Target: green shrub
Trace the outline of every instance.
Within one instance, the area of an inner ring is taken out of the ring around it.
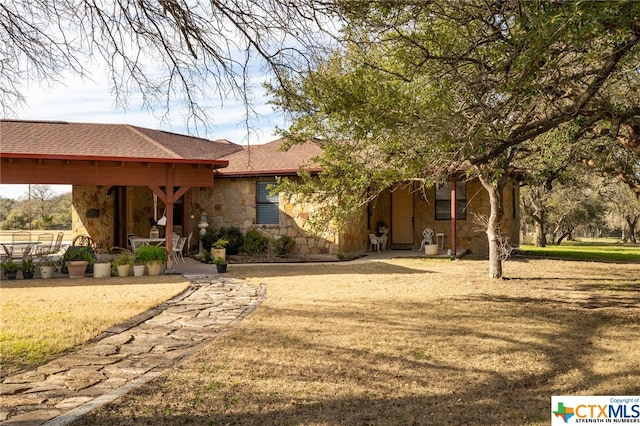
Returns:
[[[244,243],[241,251],[249,255],[261,255],[266,253],[269,245],[269,238],[257,230],[255,229],[248,229],[244,237]]]
[[[295,243],[292,237],[291,237],[285,235],[283,236],[276,237],[271,240],[273,251],[275,256],[284,256],[288,254],[291,250]]]
[[[64,273],[69,272],[66,266],[66,262],[69,261],[85,260],[89,262],[89,266],[87,268],[87,272],[91,273],[93,270],[93,265],[96,261],[97,257],[94,249],[88,246],[69,246],[66,250],[62,257],[60,258],[59,263],[60,270]]]
[[[207,251],[211,249],[216,242],[221,239],[229,241],[225,248],[226,248],[226,253],[230,255],[238,254],[242,249],[244,242],[244,236],[240,228],[233,226],[225,226],[218,229],[208,229],[205,234],[205,235],[200,238],[203,244],[203,248]]]
[[[168,258],[168,254],[166,248],[162,246],[144,246],[137,249],[135,254],[135,258],[141,262],[144,263],[155,261],[158,261],[162,263],[166,262]]]
[[[229,226],[227,227],[221,227],[217,233],[218,237],[224,239],[228,241],[228,245],[226,246],[226,250],[227,254],[232,255],[238,254],[241,250],[243,246],[244,242],[244,236],[242,232],[239,227],[233,226]]]
[[[211,229],[207,229],[204,235],[200,236],[200,240],[202,243],[203,249],[206,251],[210,251],[214,243],[219,239],[217,235],[217,230]]]

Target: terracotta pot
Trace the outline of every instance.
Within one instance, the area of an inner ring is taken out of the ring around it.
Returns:
[[[84,261],[67,261],[66,264],[70,278],[83,278],[85,275],[87,267],[90,262],[82,260]]]

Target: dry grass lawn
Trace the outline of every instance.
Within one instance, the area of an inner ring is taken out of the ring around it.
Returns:
[[[76,425],[179,425],[186,424],[299,425],[406,425],[463,424],[482,425],[549,424],[551,395],[640,395],[640,264],[608,264],[538,260],[509,261],[506,266],[507,281],[487,280],[486,261],[444,261],[417,259],[400,259],[385,262],[293,265],[278,266],[230,265],[230,275],[267,285],[267,300],[238,326],[171,371],[80,420]]]
[[[97,279],[92,278],[76,279],[43,279],[7,281],[3,280],[0,287],[0,360],[2,364],[1,376],[6,376],[21,369],[41,364],[70,349],[78,347],[91,338],[112,326],[160,304],[186,289],[190,285],[183,277],[175,276],[151,277],[140,277]]]

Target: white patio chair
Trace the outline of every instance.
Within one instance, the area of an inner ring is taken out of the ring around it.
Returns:
[[[172,248],[174,259],[178,260],[178,259],[182,260],[183,264],[185,261],[183,255],[183,251],[186,240],[187,242],[187,237],[181,237],[176,240],[174,240],[173,245],[173,250]]]
[[[422,233],[423,237],[419,251],[422,251],[423,249],[426,244],[433,244],[433,237],[434,233],[433,229],[429,228],[425,228]]]
[[[378,237],[374,234],[369,234],[370,244],[370,251],[373,251],[375,245],[377,252],[380,252],[380,247],[381,243],[379,237]]]

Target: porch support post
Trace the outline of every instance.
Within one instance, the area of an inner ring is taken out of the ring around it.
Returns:
[[[451,225],[450,223],[451,235],[450,241],[451,251],[452,255],[455,256],[457,248],[456,246],[457,234],[457,183],[456,174],[452,173],[450,176],[451,205],[450,212],[451,210]]]
[[[165,203],[165,213],[167,221],[165,228],[166,248],[168,252],[167,271],[173,271],[174,264],[175,260],[173,256],[173,224],[174,220],[173,213],[173,208],[176,201],[189,190],[190,187],[182,187],[177,190],[179,191],[174,192],[174,170],[170,165],[167,169],[166,178],[166,186],[164,191],[158,186],[150,186],[153,192],[157,194],[160,199]]]

